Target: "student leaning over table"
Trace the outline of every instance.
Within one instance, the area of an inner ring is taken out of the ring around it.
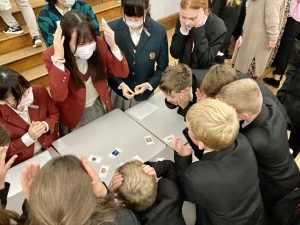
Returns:
[[[102,22],[101,26],[104,34],[97,38],[92,25],[88,18],[80,12],[74,11],[70,11],[61,18],[61,26],[58,26],[54,36],[54,44],[43,53],[43,57],[48,71],[50,86],[50,92],[60,111],[60,122],[62,135],[67,134],[76,129],[100,117],[112,109],[112,105],[108,91],[107,78],[107,74],[117,77],[124,78],[128,76],[128,63],[115,42],[114,33],[106,23]]]

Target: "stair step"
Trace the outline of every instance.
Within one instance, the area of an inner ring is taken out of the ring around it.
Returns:
[[[113,5],[116,3],[121,4],[114,0],[107,0],[107,2],[101,3],[104,0],[90,0],[84,2],[91,3],[92,1],[92,4],[89,4],[92,6],[93,10],[95,13],[96,15],[96,12],[94,8],[96,6],[102,5],[103,4],[102,10],[105,9],[107,3],[109,7],[110,6]],[[22,14],[19,9],[16,3],[14,2],[12,2],[12,11],[13,15],[20,25],[24,25],[26,24]],[[33,9],[36,16],[39,14],[41,9],[47,2],[42,0],[30,0],[29,2]],[[6,25],[3,20],[0,20],[0,30],[4,30],[3,29]]]
[[[31,68],[35,66],[43,64],[43,61],[41,57],[42,53],[46,48],[44,44],[42,47],[38,48],[34,48],[31,46],[26,47],[10,52],[0,55],[0,65],[7,66],[19,72],[30,69]]]
[[[48,72],[44,64],[42,64],[29,69],[22,72],[20,73],[32,84],[41,84],[45,86],[48,86],[49,84],[48,76]]]
[[[0,54],[4,54],[18,49],[23,48],[27,46],[31,46],[32,44],[31,36],[30,36],[28,28],[26,25],[23,25],[22,28],[24,31],[24,33],[19,35],[6,34],[2,32],[0,32]]]

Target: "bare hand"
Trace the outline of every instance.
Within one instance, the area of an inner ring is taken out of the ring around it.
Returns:
[[[119,189],[122,184],[124,179],[121,174],[120,174],[117,172],[116,171],[113,177],[112,177],[110,182],[108,186],[108,188],[110,191],[110,192],[114,193]]]
[[[37,121],[38,122],[33,121],[30,125],[28,132],[29,136],[34,140],[36,140],[42,135],[45,133],[45,124],[43,122]]]
[[[7,146],[3,147],[2,145],[0,148],[0,190],[4,188],[5,186],[5,178],[8,170],[12,165],[17,157],[18,157],[17,155],[13,155],[9,160],[7,163],[5,163],[6,155],[8,148]]]
[[[155,176],[156,179],[157,177],[157,175],[155,169],[149,165],[147,165],[143,164],[142,167],[143,171],[147,174],[151,176]]]
[[[131,99],[135,96],[135,92],[130,89],[124,82],[121,87],[123,96],[127,98],[127,99]]]
[[[112,51],[117,51],[118,49],[118,47],[115,42],[115,36],[114,31],[110,28],[106,22],[102,21],[101,22],[101,29],[103,32],[106,43],[107,43]]]
[[[188,94],[180,94],[178,97],[178,104],[182,109],[186,108],[190,101],[190,95]]]
[[[87,160],[86,156],[82,156],[80,159],[91,180],[91,182],[94,192],[97,197],[105,197],[107,193],[107,190],[104,184],[103,184],[101,179],[97,173],[90,165]]]
[[[269,40],[268,47],[270,49],[272,49],[276,47],[277,40]]]
[[[204,25],[207,18],[207,16],[205,14],[204,9],[200,7],[200,9],[198,11],[197,18],[195,24],[195,28],[198,28]]]
[[[149,83],[145,82],[147,83],[143,83],[141,84],[136,86],[135,88],[135,92],[136,96],[138,94],[143,94],[145,90],[147,90],[149,87]]]
[[[54,56],[58,59],[64,59],[64,44],[65,38],[66,37],[62,36],[62,30],[60,25],[58,25],[56,30],[54,34],[53,47],[54,45]]]
[[[173,139],[170,145],[172,149],[173,148],[176,151],[178,155],[185,157],[191,155],[192,153],[192,148],[188,145],[189,146],[184,146],[183,143],[182,139],[179,137],[177,137]]]
[[[235,44],[235,47],[238,48],[242,45],[243,39],[241,35],[237,40]]]
[[[29,199],[29,197],[30,187],[34,178],[35,178],[38,173],[40,169],[40,165],[39,164],[35,164],[31,163],[29,164],[28,164],[22,172],[21,175],[21,183],[25,197],[28,201]]]

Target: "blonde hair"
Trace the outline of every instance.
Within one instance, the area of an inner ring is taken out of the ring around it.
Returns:
[[[226,5],[230,7],[232,7],[236,5],[240,5],[241,4],[241,0],[227,0]]]
[[[182,0],[180,4],[181,8],[184,9],[190,9],[197,10],[201,8],[206,9],[210,8],[209,7],[209,1],[207,0]]]
[[[239,130],[239,122],[237,114],[233,107],[230,106],[225,103],[215,99],[205,99],[193,105],[189,110],[187,114],[187,121],[193,134],[198,141],[202,141],[206,147],[212,149],[216,151],[224,149],[230,145],[234,142],[238,134]]]
[[[208,97],[212,97],[214,98],[224,86],[232,82],[237,80],[238,78],[236,71],[231,67],[227,65],[215,64],[217,65],[212,66],[207,73],[204,78],[201,84],[200,89]]]
[[[80,225],[95,224],[94,220],[99,224],[103,224],[109,222],[113,222],[116,215],[116,207],[112,200],[96,198],[91,183],[91,181],[81,162],[77,157],[68,155],[52,159],[45,165],[43,167],[34,179],[30,188],[29,201],[29,225],[53,225],[57,224],[62,225]]]
[[[179,93],[182,90],[186,89],[188,87],[192,87],[192,71],[187,65],[183,64],[178,64],[174,66],[168,66],[164,72],[161,79],[159,86],[160,89],[165,93],[169,95],[170,95],[173,90],[175,93]]]
[[[251,79],[247,78],[248,79],[243,79],[235,81],[223,87],[219,95],[222,99],[222,100],[228,104],[233,106],[236,110],[239,113],[248,112],[254,114],[258,114],[261,110],[263,102],[263,99],[262,94],[259,87],[257,83]]]
[[[117,191],[117,195],[119,200],[129,208],[132,210],[137,212],[142,211],[150,207],[154,202],[156,198],[157,194],[157,184],[156,177],[146,174],[142,168],[143,162],[136,160],[125,163],[116,170],[122,175],[124,180],[122,184]]]

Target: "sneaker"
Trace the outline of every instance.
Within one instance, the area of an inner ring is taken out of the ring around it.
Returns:
[[[40,36],[34,36],[32,40],[33,48],[41,47],[42,46],[42,42],[40,38],[38,37]]]
[[[280,80],[276,80],[273,78],[267,77],[262,80],[265,82],[265,83],[270,85],[275,88],[278,88],[280,84]]]
[[[24,32],[20,26],[18,24],[17,26],[13,26],[13,27],[8,26],[4,28],[3,32],[7,34],[22,34]]]

